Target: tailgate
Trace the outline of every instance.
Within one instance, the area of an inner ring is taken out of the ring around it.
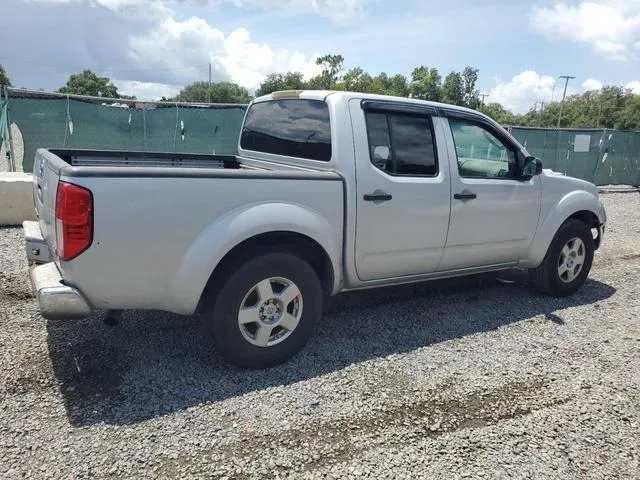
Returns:
[[[34,174],[34,203],[36,212],[42,235],[54,257],[57,250],[55,225],[56,225],[55,213],[57,189],[60,171],[65,164],[65,162],[57,156],[44,149],[39,149],[36,153],[33,170]]]

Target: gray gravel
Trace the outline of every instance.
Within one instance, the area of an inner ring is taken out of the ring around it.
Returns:
[[[639,478],[640,420],[640,197],[638,193],[602,195],[611,219],[604,246],[597,254],[590,280],[581,292],[568,299],[553,299],[533,294],[521,273],[505,274],[500,281],[493,275],[423,285],[350,294],[333,299],[315,339],[298,358],[283,366],[264,372],[244,372],[223,364],[194,320],[156,312],[128,312],[119,327],[106,327],[97,317],[80,322],[43,322],[29,288],[20,229],[0,229],[0,478],[391,478]]]

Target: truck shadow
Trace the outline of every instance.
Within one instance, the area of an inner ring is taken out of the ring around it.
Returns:
[[[286,385],[340,370],[351,364],[414,350],[476,333],[489,331],[521,321],[539,322],[542,328],[548,328],[545,322],[553,323],[553,328],[563,328],[564,321],[558,311],[573,306],[595,305],[615,294],[615,288],[592,279],[574,296],[560,299],[537,295],[531,291],[526,276],[519,272],[505,272],[499,281],[495,274],[344,294],[329,300],[324,317],[314,337],[301,354],[288,363],[269,370],[245,371],[225,364],[219,357],[197,320],[160,312],[125,312],[122,323],[116,327],[108,327],[97,317],[78,322],[48,322],[48,343],[54,374],[60,386],[70,423],[76,427],[102,423],[119,425],[132,424],[202,404],[209,404],[273,386]]]

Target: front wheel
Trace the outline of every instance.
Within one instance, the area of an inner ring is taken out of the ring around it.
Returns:
[[[561,226],[553,240],[541,265],[534,269],[529,270],[531,280],[535,288],[542,293],[554,296],[567,296],[576,292],[586,281],[592,265],[594,253],[594,240],[590,229],[584,222],[577,220],[569,220]]]
[[[316,272],[306,261],[295,255],[282,252],[260,254],[236,266],[216,296],[215,303],[207,313],[207,320],[210,324],[218,351],[226,361],[244,368],[266,368],[283,363],[301,351],[313,334],[316,324],[322,313],[322,288]]]

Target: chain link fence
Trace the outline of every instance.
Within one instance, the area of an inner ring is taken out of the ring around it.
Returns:
[[[132,101],[40,92],[6,88],[0,101],[0,138],[2,161],[0,170],[31,172],[36,149],[43,147],[158,152],[235,154],[242,121],[247,106],[235,104],[204,104]],[[627,132],[603,129],[550,129],[512,126],[507,129],[534,155],[542,159],[545,167],[562,173],[589,181],[598,185],[640,185],[640,132]]]

